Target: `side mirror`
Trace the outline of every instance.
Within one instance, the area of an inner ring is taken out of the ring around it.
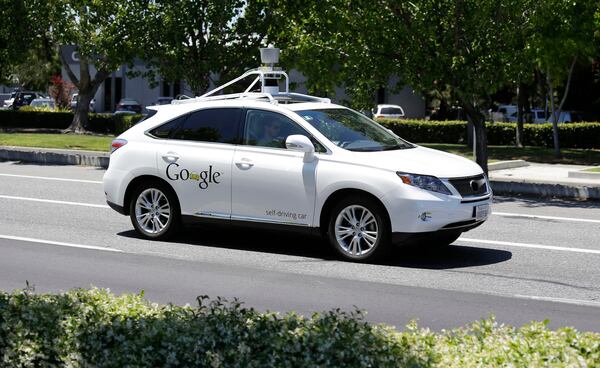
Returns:
[[[286,140],[286,148],[295,151],[304,152],[304,157],[303,162],[308,163],[313,161],[315,156],[315,148],[309,138],[303,135],[289,135]]]

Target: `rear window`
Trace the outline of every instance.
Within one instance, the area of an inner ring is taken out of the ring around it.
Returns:
[[[241,115],[241,109],[235,108],[222,108],[218,109],[210,109],[200,110],[189,114],[181,127],[175,134],[173,138],[177,139],[207,142],[228,143],[235,144],[239,142],[239,123]]]
[[[397,108],[392,108],[386,107],[388,108],[382,108],[381,110],[381,114],[392,115],[403,115],[403,111]]]

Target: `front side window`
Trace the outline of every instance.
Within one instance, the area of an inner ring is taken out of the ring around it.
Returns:
[[[188,115],[182,125],[172,137],[175,139],[198,141],[237,144],[238,140],[239,122],[241,113],[241,109],[233,108],[220,108],[216,109],[208,109],[196,111]]]
[[[384,128],[361,114],[344,108],[306,110],[296,111],[299,115],[337,146],[352,151],[378,151],[414,148],[415,146],[394,135]]]
[[[325,148],[317,142],[305,130],[292,120],[285,116],[277,113],[261,110],[247,110],[244,133],[243,144],[248,145],[255,146],[279,148],[286,148],[285,142],[288,136],[293,135],[303,135],[308,137],[314,143],[316,152],[326,152]]]

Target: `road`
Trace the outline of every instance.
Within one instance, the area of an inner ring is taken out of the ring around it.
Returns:
[[[573,326],[584,331],[600,331],[600,203],[594,202],[497,197],[492,217],[483,226],[464,234],[453,246],[443,250],[427,248],[399,249],[386,262],[375,264],[357,264],[339,261],[325,243],[315,238],[271,232],[213,226],[189,228],[169,243],[141,240],[132,229],[129,218],[118,214],[105,205],[101,182],[104,171],[96,168],[68,166],[40,166],[0,162],[0,289],[7,291],[24,287],[27,280],[39,292],[57,291],[92,285],[109,288],[116,293],[144,291],[149,300],[164,303],[193,304],[197,295],[238,297],[249,306],[279,312],[296,311],[304,315],[337,307],[348,310],[358,307],[367,311],[366,320],[387,323],[401,328],[412,319],[418,319],[420,325],[436,330],[457,327],[494,313],[499,322],[520,325],[533,320],[550,319],[550,327]]]

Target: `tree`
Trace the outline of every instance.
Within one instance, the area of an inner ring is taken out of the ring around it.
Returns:
[[[393,38],[384,36],[403,28],[391,12],[382,9],[382,1],[354,1],[338,0],[316,1],[297,1],[277,0],[270,3],[271,20],[269,34],[269,40],[282,48],[282,63],[287,69],[296,68],[306,76],[306,86],[309,92],[321,95],[335,96],[336,87],[342,87],[351,98],[350,105],[356,108],[372,107],[374,94],[379,88],[387,86],[390,78],[397,69],[395,61],[388,58],[390,51],[403,46],[393,43]]]
[[[598,43],[590,42],[594,37],[594,14],[598,12],[599,6],[598,2],[590,0],[569,1],[557,0],[547,0],[537,4],[532,20],[534,31],[527,47],[532,57],[536,62],[540,72],[544,73],[548,90],[548,97],[553,127],[554,148],[556,157],[560,157],[560,147],[557,122],[569,92],[573,71],[579,60],[593,58],[599,50]],[[555,93],[559,87],[564,87],[562,97],[557,107],[555,99]]]
[[[89,0],[30,0],[26,4],[29,21],[34,27],[39,38],[47,38],[59,54],[61,63],[71,81],[78,89],[79,94],[77,107],[72,123],[66,131],[79,133],[84,131],[88,120],[89,104],[102,82],[123,64],[132,60],[147,43],[143,33],[150,0],[132,0],[128,1],[106,0],[101,1]],[[58,49],[63,45],[75,45],[79,58],[79,70],[73,70]]]
[[[487,172],[487,138],[483,110],[490,105],[490,96],[514,79],[513,65],[518,53],[507,41],[519,22],[520,0],[440,0],[422,0],[406,2],[388,0],[370,1],[330,0],[301,5],[284,1],[277,2],[279,18],[286,17],[287,27],[279,30],[279,40],[287,41],[285,45],[298,54],[296,64],[314,84],[329,87],[343,78],[346,82],[345,87],[355,94],[372,94],[372,87],[386,83],[391,75],[401,76],[401,81],[422,92],[433,90],[450,93],[452,99],[461,105],[474,128],[477,143],[476,162]],[[362,89],[362,93],[352,89]]]
[[[45,35],[37,33],[30,14],[23,0],[0,0],[0,17],[6,21],[0,22],[0,81],[16,82],[22,89],[45,90],[50,83],[51,76],[60,72],[60,65],[52,46]]]
[[[181,1],[155,1],[152,7],[152,15],[148,29],[148,37],[151,41],[145,51],[145,58],[148,62],[148,70],[142,74],[155,81],[159,75],[165,80],[170,81],[184,79],[196,95],[204,94],[209,87],[213,75],[220,79],[236,77],[249,67],[258,65],[258,49],[263,43],[268,22],[264,8],[266,2],[261,1],[227,0],[183,0]]]
[[[0,0],[0,19],[5,20],[0,23],[0,81],[7,81],[11,72],[11,66],[16,64],[24,59],[24,53],[27,51],[26,44],[21,37],[16,36],[27,30],[26,11],[22,0]]]

